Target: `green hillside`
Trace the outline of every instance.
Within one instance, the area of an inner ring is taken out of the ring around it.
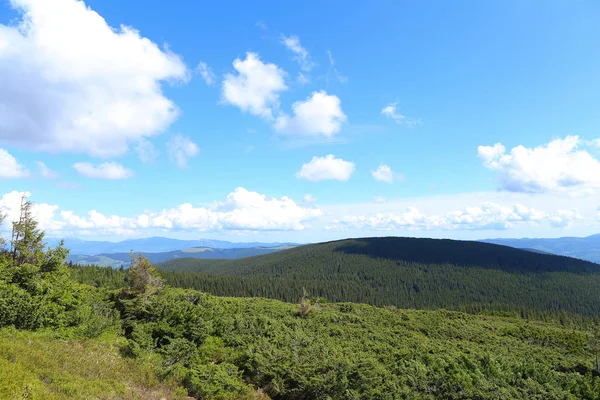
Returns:
[[[196,399],[229,400],[464,399],[600,399],[600,368],[596,360],[600,352],[600,327],[595,320],[566,314],[553,322],[511,316],[476,315],[446,310],[413,310],[348,303],[327,303],[297,291],[294,303],[260,298],[217,297],[200,291],[169,287],[144,256],[135,255],[127,272],[98,267],[66,267],[67,250],[60,245],[46,250],[36,223],[26,214],[15,227],[19,234],[12,250],[0,248],[0,399],[174,399],[189,395]],[[484,267],[456,267],[455,271],[482,271],[490,274],[490,283],[495,281],[494,271],[516,276],[522,258],[497,260],[500,265],[509,264],[512,272],[496,270],[492,264]],[[322,251],[340,261],[332,267],[350,271],[350,260],[377,260],[369,255],[354,252]],[[567,259],[569,268],[579,268],[581,276],[594,276],[593,265]],[[546,267],[560,271],[528,272],[546,274],[572,274],[550,259]],[[304,265],[315,266],[310,261],[314,251],[302,250],[288,254],[305,255]],[[230,279],[265,278],[261,275],[227,275]],[[378,273],[386,265],[374,262],[368,266]],[[410,262],[391,262],[399,268],[412,268]],[[438,268],[433,264],[414,264],[414,268]],[[339,249],[334,242],[314,248]],[[586,287],[572,287],[573,291],[586,292]],[[223,261],[204,268],[226,265]],[[539,269],[534,262],[527,268]],[[93,282],[96,287],[80,282]]]
[[[175,286],[198,289],[218,295],[237,296],[258,296],[294,301],[304,286],[312,296],[324,297],[329,301],[346,301],[368,303],[380,306],[392,305],[404,308],[435,308],[442,307],[465,311],[500,310],[535,310],[554,313],[569,312],[595,316],[600,315],[600,265],[566,257],[538,253],[485,243],[462,241],[408,238],[367,238],[338,241],[304,246],[267,255],[236,260],[202,261],[188,259],[174,260],[158,265],[168,283]]]

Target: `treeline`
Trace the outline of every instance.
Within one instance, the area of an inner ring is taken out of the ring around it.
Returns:
[[[296,268],[293,274],[244,276],[234,275],[221,275],[184,271],[159,270],[167,284],[171,286],[199,290],[220,296],[251,297],[266,297],[295,303],[305,287],[313,298],[321,298],[330,302],[351,302],[364,303],[380,306],[395,306],[399,308],[428,309],[443,308],[474,313],[504,311],[527,318],[573,319],[568,315],[575,314],[590,317],[600,317],[600,302],[597,297],[600,292],[600,274],[583,275],[564,272],[542,273],[511,273],[480,268],[466,268],[449,265],[439,266],[399,263],[369,259],[370,266],[375,270],[369,275],[352,271],[327,275],[314,276],[302,268]],[[127,286],[127,275],[125,271],[93,266],[77,266],[72,269],[72,276],[79,281],[95,286],[115,289]],[[401,267],[401,275],[396,269]]]

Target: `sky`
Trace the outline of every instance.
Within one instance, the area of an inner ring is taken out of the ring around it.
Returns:
[[[350,237],[381,236],[443,237],[460,239],[583,236],[600,233],[600,34],[600,2],[589,0],[398,1],[392,0],[343,2],[339,0],[294,2],[244,1],[215,2],[139,0],[0,0],[0,207],[5,214],[4,232],[16,217],[22,195],[34,203],[34,212],[47,236],[110,240],[152,236],[274,242],[279,241],[313,242]]]

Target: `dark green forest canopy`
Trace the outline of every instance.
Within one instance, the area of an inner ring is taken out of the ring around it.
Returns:
[[[582,273],[587,272],[600,272],[600,265],[586,261],[568,257],[537,253],[510,247],[479,242],[442,239],[396,237],[379,237],[373,238],[349,239],[303,246],[271,254],[223,262],[204,261],[193,264],[191,260],[174,260],[158,265],[163,269],[188,270],[193,266],[196,271],[229,274],[249,275],[270,272],[277,272],[283,269],[299,267],[302,262],[324,261],[333,262],[333,265],[321,265],[320,269],[336,269],[344,259],[345,255],[365,256],[374,259],[382,259],[426,265],[452,265],[464,267],[478,267],[502,270],[508,272],[553,272],[558,271]]]
[[[330,301],[346,301],[367,303],[381,306],[392,305],[403,308],[446,308],[474,312],[493,310],[561,313],[565,312],[591,316],[600,316],[600,265],[573,258],[543,254],[480,242],[430,239],[389,237],[344,240],[304,246],[271,254],[237,260],[203,261],[187,259],[175,260],[157,265],[170,285],[202,290],[219,295],[269,297],[294,302],[304,286],[312,296],[322,297]]]
[[[484,243],[446,240],[403,238],[369,238],[331,242],[300,247],[272,254],[236,260],[208,260],[180,259],[157,265],[169,285],[200,290],[221,296],[264,297],[296,302],[305,287],[311,296],[337,302],[357,302],[383,306],[391,305],[402,308],[431,309],[440,307],[468,312],[507,311],[524,315],[549,315],[560,316],[566,313],[593,317],[600,315],[600,267],[596,264],[572,258],[542,254]],[[125,274],[108,269],[89,268],[72,272],[79,280],[99,286],[108,285],[115,288],[125,285]]]

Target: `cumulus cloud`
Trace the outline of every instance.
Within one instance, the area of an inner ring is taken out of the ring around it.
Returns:
[[[110,180],[127,179],[132,177],[134,173],[120,164],[115,162],[108,162],[97,165],[85,162],[74,163],[73,167],[79,174],[88,178],[97,179],[106,179]]]
[[[29,192],[24,192],[12,191],[4,194],[0,199],[0,210],[6,217],[4,221],[5,228],[12,226],[12,222],[19,221],[21,201],[24,195],[27,199],[32,194]],[[37,219],[40,229],[47,230],[60,229],[61,224],[53,220],[55,211],[58,210],[58,206],[43,203],[41,204],[33,204],[32,209],[33,216]]]
[[[174,209],[164,210],[160,213],[148,215],[153,226],[169,228],[191,228],[201,230],[215,229],[240,230],[303,230],[306,226],[306,221],[319,216],[323,213],[318,209],[306,208],[301,207],[288,197],[284,196],[280,198],[268,198],[267,196],[238,187],[228,195],[225,201],[216,203],[212,208],[197,208],[189,204],[184,204]]]
[[[330,227],[345,230],[350,227],[355,228],[390,231],[402,229],[415,230],[505,230],[519,224],[526,224],[535,225],[548,222],[552,227],[566,227],[573,221],[582,218],[577,210],[559,210],[553,213],[549,213],[518,204],[511,206],[506,206],[490,202],[485,202],[479,206],[467,207],[461,210],[453,211],[440,215],[422,213],[417,207],[409,207],[404,211],[396,213],[378,213],[367,216],[345,216],[338,220],[334,220]]]
[[[326,180],[334,180],[345,181],[349,180],[355,169],[355,164],[351,162],[336,158],[332,153],[324,157],[313,157],[311,161],[303,165],[296,175],[297,178],[315,182]]]
[[[294,53],[293,59],[298,63],[303,71],[309,71],[313,69],[316,65],[312,60],[307,50],[301,45],[300,40],[297,36],[289,36],[281,35],[281,41],[288,49]]]
[[[330,138],[340,131],[342,124],[348,119],[341,109],[341,101],[337,96],[328,94],[324,91],[314,91],[305,101],[297,101],[292,104],[292,116],[280,110],[280,93],[288,89],[285,83],[286,72],[274,64],[262,62],[256,53],[248,52],[244,60],[238,59],[234,60],[233,64],[236,74],[226,74],[222,84],[222,103],[236,106],[244,111],[260,117],[273,124],[275,130],[279,133],[287,135],[322,137]],[[308,78],[301,73],[298,79],[301,84],[308,83]]]
[[[155,212],[145,212],[136,216],[128,217],[113,215],[105,215],[96,210],[91,210],[84,216],[80,216],[70,210],[61,210],[59,206],[42,203],[33,205],[33,215],[39,219],[41,228],[56,233],[77,232],[81,234],[90,233],[103,233],[130,234],[140,230],[152,228],[201,231],[233,230],[240,231],[296,231],[306,229],[309,221],[323,214],[319,209],[302,207],[288,197],[274,198],[238,187],[226,197],[224,201],[215,203],[210,207],[197,207],[189,203],[182,204],[176,207]],[[0,206],[7,214],[6,224],[18,219],[20,202],[23,194],[30,197],[30,193],[13,191],[4,195],[0,200]]]
[[[388,183],[392,183],[396,180],[403,180],[404,177],[400,174],[393,172],[390,167],[382,163],[377,170],[371,172],[371,173],[375,180],[384,182]]]
[[[284,134],[295,135],[318,136],[331,137],[340,131],[342,125],[347,119],[346,115],[342,112],[340,99],[334,95],[329,95],[324,91],[314,92],[304,101],[297,101],[292,106],[294,115],[291,117],[285,114],[280,115],[277,119],[275,125],[275,129],[279,132]]]
[[[272,119],[274,111],[279,108],[279,93],[288,89],[285,83],[285,72],[275,64],[262,62],[256,53],[248,52],[244,61],[238,58],[234,60],[233,64],[236,74],[226,74],[222,86],[222,101],[227,104],[233,105],[238,107],[243,111],[268,119]]]
[[[161,84],[167,81],[187,81],[189,72],[180,57],[165,48],[160,48],[133,28],[126,26],[115,28],[109,26],[103,18],[79,0],[11,0],[11,4],[19,14],[18,26],[0,25],[0,102],[5,106],[0,108],[0,141],[38,150],[80,152],[99,157],[110,157],[125,154],[130,142],[161,133],[178,117],[177,106],[162,93]]]
[[[186,167],[189,159],[195,156],[199,153],[199,149],[197,145],[188,138],[184,136],[180,135],[176,135],[167,143],[167,147],[170,158],[178,167],[182,168]]]
[[[56,171],[52,170],[45,165],[46,164],[40,161],[37,161],[37,163],[40,173],[39,171],[41,177],[48,179],[56,179],[60,176],[59,175]]]
[[[0,179],[7,179],[24,178],[29,176],[29,172],[23,165],[19,164],[15,158],[7,151],[3,149],[0,149]]]
[[[196,69],[205,82],[209,86],[213,84],[215,79],[215,76],[211,69],[206,63],[201,61],[198,65]]]
[[[389,103],[389,104],[381,110],[381,114],[394,120],[396,123],[411,126],[417,125],[421,121],[408,118],[397,110],[397,102]]]
[[[501,188],[507,191],[537,193],[555,191],[560,192],[597,193],[600,189],[600,161],[592,156],[587,151],[578,149],[582,141],[576,136],[568,136],[563,139],[556,139],[545,145],[539,146],[532,149],[520,145],[511,149],[510,153],[506,153],[506,149],[500,142],[492,146],[478,146],[478,155],[486,168],[497,172]]]

